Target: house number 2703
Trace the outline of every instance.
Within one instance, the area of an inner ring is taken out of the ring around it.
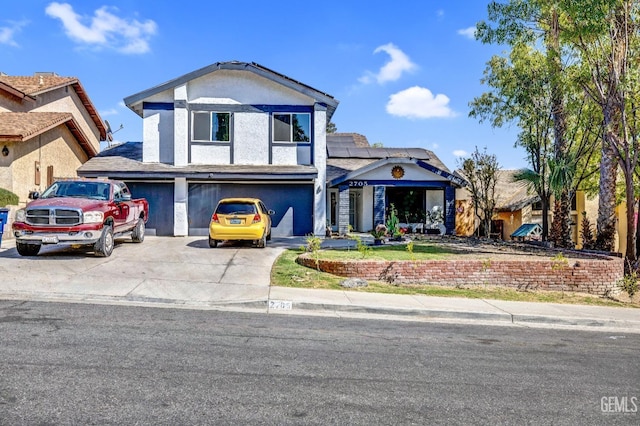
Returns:
[[[361,187],[368,186],[368,182],[366,181],[350,181],[349,184],[350,187]]]

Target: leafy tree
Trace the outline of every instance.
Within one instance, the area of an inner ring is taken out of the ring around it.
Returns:
[[[528,182],[535,193],[540,197],[543,214],[543,240],[548,237],[548,215],[551,192],[549,181],[548,160],[551,156],[552,144],[551,135],[553,127],[550,112],[548,78],[541,52],[523,43],[519,43],[513,46],[508,58],[497,56],[492,57],[488,63],[481,81],[491,89],[470,102],[470,116],[478,118],[480,122],[490,120],[493,127],[501,127],[506,123],[515,122],[521,130],[514,145],[524,147],[531,168],[521,170],[515,175],[516,179]]]
[[[489,63],[484,82],[493,90],[474,100],[471,114],[481,118],[494,117],[493,125],[501,125],[506,121],[515,121],[521,130],[517,143],[526,149],[532,169],[519,173],[518,177],[529,182],[540,198],[543,206],[543,239],[548,233],[547,212],[551,193],[555,196],[552,240],[560,247],[572,247],[573,243],[571,239],[570,202],[582,180],[595,172],[593,155],[597,132],[593,132],[593,112],[587,107],[581,87],[572,80],[583,72],[579,63],[572,62],[570,52],[563,48],[563,22],[568,18],[555,0],[512,0],[506,3],[490,2],[488,9],[489,19],[494,25],[484,22],[478,24],[476,36],[485,43],[508,44],[511,48],[508,60],[494,57]]]
[[[589,76],[583,80],[584,90],[601,109],[603,120],[603,135],[597,243],[599,248],[612,250],[615,231],[615,190],[618,166],[624,175],[627,214],[627,259],[636,260],[635,203],[635,189],[634,174],[638,166],[639,155],[638,124],[636,111],[640,98],[640,88],[636,63],[640,58],[639,51],[640,37],[638,24],[640,3],[636,0],[561,0],[561,4],[571,18],[567,22],[568,41],[589,70]]]
[[[330,120],[327,124],[326,131],[328,133],[335,133],[337,132],[337,128],[335,124],[331,121]]]
[[[486,152],[486,146],[482,154],[476,147],[470,158],[463,159],[461,163],[461,167],[466,178],[469,184],[469,189],[474,209],[474,215],[480,219],[482,225],[483,233],[488,237],[491,230],[491,222],[494,212],[496,204],[495,191],[500,167],[495,156]],[[480,229],[476,230],[480,235]]]

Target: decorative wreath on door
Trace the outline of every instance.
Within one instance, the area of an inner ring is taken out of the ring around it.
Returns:
[[[405,172],[403,168],[403,167],[396,165],[391,169],[391,173],[392,177],[396,179],[400,179],[404,176]]]

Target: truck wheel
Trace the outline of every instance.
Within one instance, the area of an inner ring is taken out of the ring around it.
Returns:
[[[16,242],[16,248],[18,252],[21,256],[36,256],[39,252],[41,245],[39,244],[32,244]]]
[[[131,236],[132,241],[136,243],[141,243],[144,241],[145,233],[145,226],[144,219],[140,218],[136,224],[136,225],[133,230]]]
[[[216,248],[218,243],[218,241],[213,239],[210,236],[209,238],[209,246],[212,248]]]
[[[105,225],[103,229],[102,234],[99,240],[95,243],[94,247],[94,251],[97,256],[102,257],[106,257],[110,256],[112,252],[114,247],[114,243],[113,232],[111,226]]]

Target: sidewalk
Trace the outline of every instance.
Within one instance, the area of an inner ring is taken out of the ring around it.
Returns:
[[[533,327],[554,327],[597,330],[612,332],[640,333],[640,309],[591,306],[423,296],[419,295],[394,295],[336,290],[324,290],[272,287],[268,281],[270,265],[285,248],[305,245],[305,238],[275,238],[268,248],[259,251],[264,260],[260,266],[252,251],[240,248],[209,249],[203,237],[148,237],[143,244],[121,243],[109,258],[96,258],[92,256],[46,251],[37,258],[22,258],[16,253],[14,240],[3,240],[0,250],[0,299],[89,303],[258,312],[276,314],[316,315],[351,318],[381,318],[410,321],[431,321]],[[338,246],[355,243],[350,240],[326,240],[325,245]],[[114,265],[136,273],[113,272]]]

